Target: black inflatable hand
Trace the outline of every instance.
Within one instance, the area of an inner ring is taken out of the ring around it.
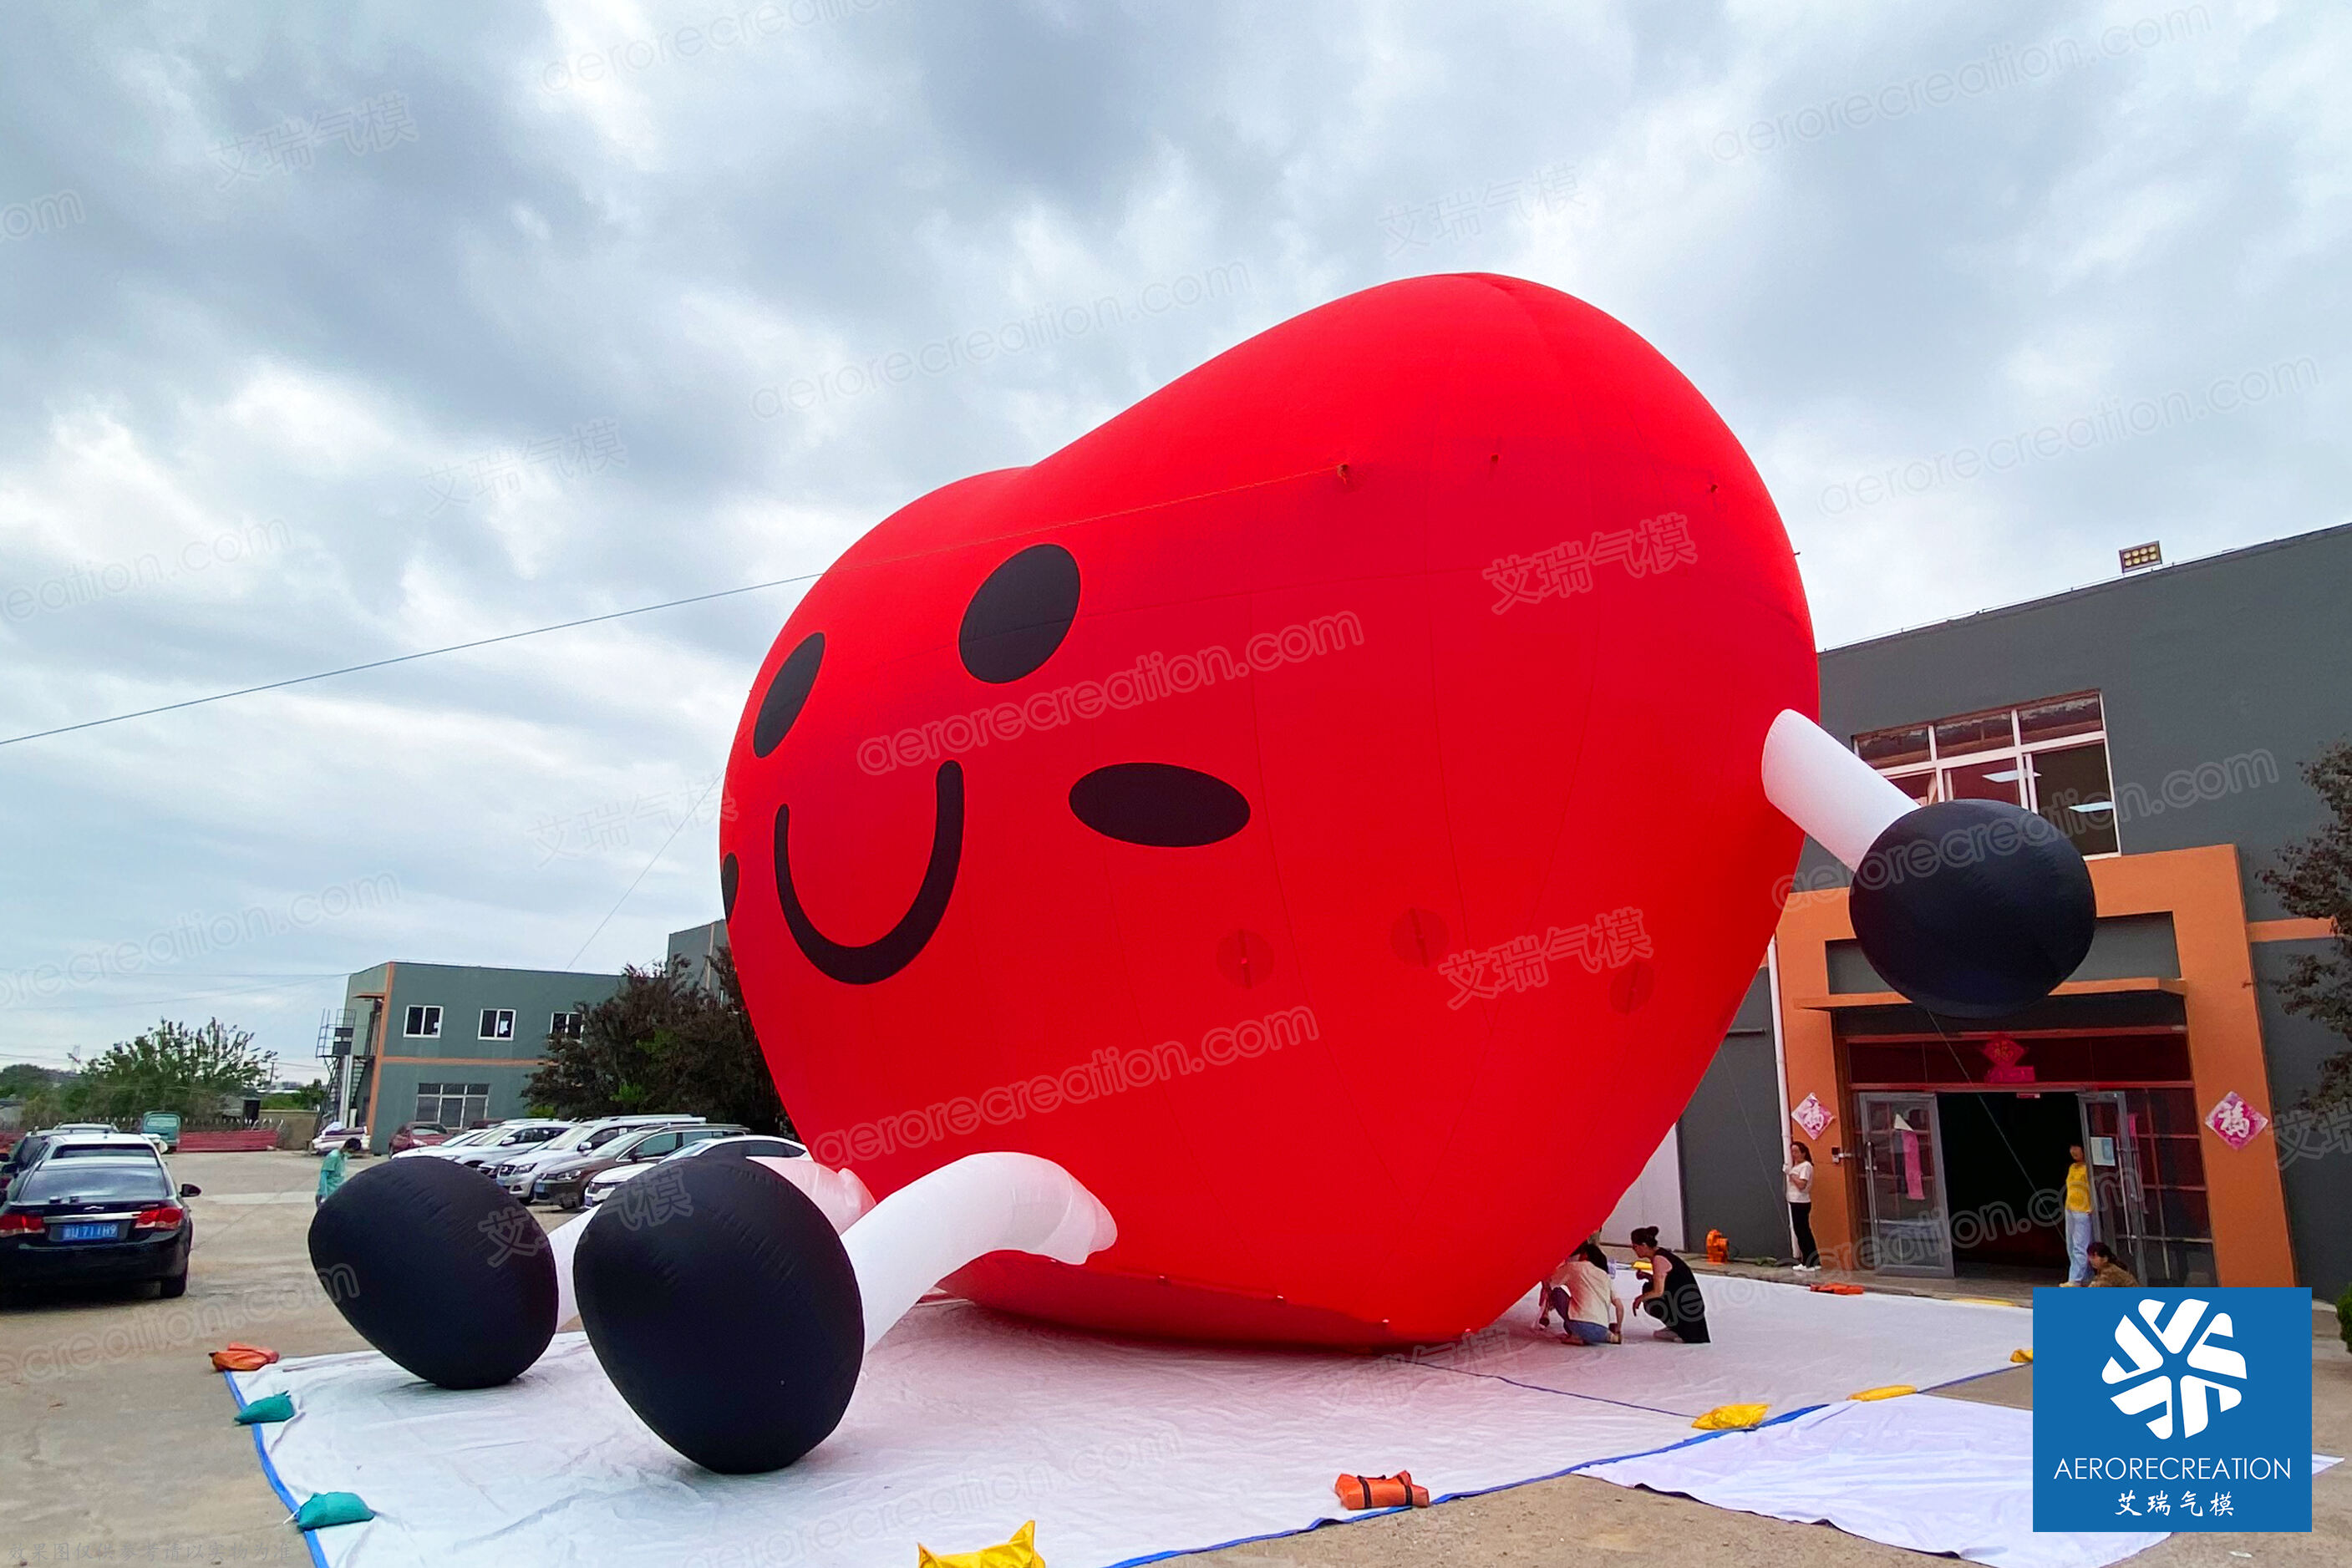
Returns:
[[[2095,900],[2087,868],[2071,842],[2050,822],[2009,803],[1966,799],[1920,807],[1897,819],[1879,835],[1856,870],[1849,904],[1856,936],[1873,967],[1898,991],[1930,1012],[1973,1019],[2003,1017],[2043,998],[2079,966],[2089,948],[2095,924]]]
[[[646,1425],[686,1458],[721,1473],[756,1473],[788,1466],[832,1434],[854,1393],[864,1351],[864,1312],[855,1270],[829,1220],[795,1185],[748,1161],[691,1157],[667,1163],[625,1185],[594,1217],[573,1258],[573,1280],[583,1327],[608,1377]]]
[[[537,1220],[489,1176],[444,1159],[391,1159],[350,1178],[317,1209],[309,1235],[309,1250],[320,1282],[347,1322],[381,1353],[415,1375],[445,1388],[466,1389],[504,1385],[533,1364],[556,1330],[557,1284],[552,1251]]]

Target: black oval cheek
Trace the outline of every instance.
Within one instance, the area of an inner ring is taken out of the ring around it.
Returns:
[[[959,649],[963,664],[975,678],[992,684],[1008,684],[1036,670],[1058,648],[1075,617],[1079,599],[1079,573],[1074,557],[1059,545],[1041,544],[1019,551],[998,566],[972,594],[959,631]]]
[[[1196,847],[1219,841],[1240,832],[1251,818],[1247,799],[1231,784],[1206,773],[1165,763],[1126,763],[1102,768],[1084,775],[1070,789],[1069,802],[1074,814],[1093,831],[1122,841],[1154,847]]]
[[[754,724],[752,744],[755,757],[764,758],[774,750],[799,716],[809,696],[823,657],[825,639],[821,632],[808,635],[780,665],[764,695]]]

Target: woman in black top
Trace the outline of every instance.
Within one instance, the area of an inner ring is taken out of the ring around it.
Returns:
[[[1664,1323],[1654,1336],[1695,1344],[1710,1343],[1704,1304],[1694,1273],[1680,1257],[1657,1246],[1658,1230],[1654,1226],[1634,1229],[1630,1236],[1636,1257],[1651,1262],[1649,1281],[1635,1304]]]

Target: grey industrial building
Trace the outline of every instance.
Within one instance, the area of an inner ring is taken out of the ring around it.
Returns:
[[[392,961],[351,975],[342,1009],[323,1020],[318,1055],[328,1064],[330,1100],[345,1121],[366,1126],[373,1152],[383,1153],[394,1130],[406,1122],[434,1123],[451,1128],[527,1114],[526,1083],[555,1035],[578,1032],[584,1011],[614,995],[622,980],[617,973],[537,970]],[[698,983],[709,984],[709,956],[727,947],[724,923],[715,922],[670,934],[666,958]]]
[[[451,1128],[525,1114],[524,1083],[539,1066],[552,1035],[578,1032],[584,1009],[613,996],[620,982],[618,974],[530,970],[395,961],[373,966],[349,977],[344,1009],[322,1030],[321,1054],[330,1059],[330,1089],[345,1119],[365,1125],[373,1152],[383,1153],[395,1128],[409,1122],[435,1123]]]

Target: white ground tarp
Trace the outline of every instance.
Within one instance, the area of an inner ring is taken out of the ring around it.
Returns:
[[[525,1377],[502,1389],[452,1394],[420,1383],[373,1353],[289,1362],[234,1379],[244,1398],[290,1392],[297,1418],[257,1430],[267,1462],[296,1500],[324,1490],[359,1492],[380,1517],[314,1538],[332,1568],[416,1563],[533,1568],[657,1558],[674,1568],[905,1567],[918,1541],[946,1552],[997,1542],[1034,1516],[1041,1552],[1057,1568],[1096,1568],[1305,1528],[1340,1514],[1329,1488],[1338,1472],[1407,1469],[1440,1497],[1492,1489],[1685,1442],[1693,1416],[1720,1403],[1766,1402],[1780,1414],[1884,1383],[1935,1384],[1999,1369],[2031,1337],[2028,1312],[1892,1296],[1833,1297],[1789,1287],[1710,1278],[1705,1282],[1717,1343],[1691,1347],[1651,1341],[1643,1319],[1622,1347],[1570,1348],[1531,1329],[1532,1300],[1494,1328],[1437,1350],[1382,1358],[1118,1341],[1023,1322],[953,1301],[919,1306],[870,1355],[856,1398],[835,1436],[791,1470],[753,1478],[700,1472],[657,1442],[611,1388],[581,1335],[562,1334]],[[1951,1551],[2021,1525],[1996,1512],[1927,1549]],[[1906,1485],[1907,1459],[1888,1474],[1890,1489]],[[1866,1439],[1844,1461],[1868,1467]]]
[[[2032,1533],[2032,1413],[1925,1396],[1869,1403],[1834,1405],[1758,1429],[1585,1469],[1583,1474],[1620,1484],[1687,1495],[1717,1506],[1801,1522],[1828,1522],[1852,1533],[1922,1552],[1949,1553],[2000,1568],[2102,1568],[2166,1539],[2165,1533]],[[2314,1474],[2341,1461],[2314,1455]]]
[[[1828,1522],[1856,1535],[1926,1552],[1951,1553],[1999,1568],[2102,1568],[2166,1539],[2164,1534],[2032,1532],[2031,1412],[1921,1396],[1831,1406],[1773,1426],[1586,1469],[1583,1474],[1625,1485],[1687,1495],[1717,1506],[1801,1522]]]

